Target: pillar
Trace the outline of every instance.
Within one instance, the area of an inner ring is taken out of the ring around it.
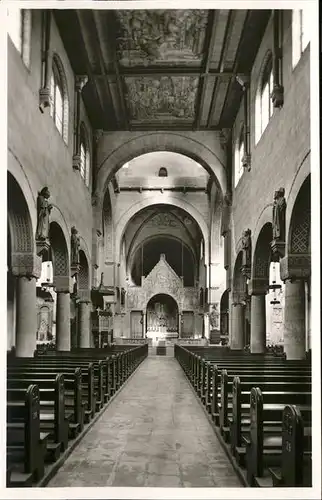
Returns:
[[[181,339],[182,331],[182,319],[183,321],[182,313],[179,312],[178,315],[178,338]]]
[[[311,347],[311,292],[310,281],[309,279],[306,283],[305,290],[305,301],[306,309],[305,307],[306,327],[306,348],[307,352]]]
[[[90,306],[89,302],[85,301],[80,301],[78,305],[78,314],[79,336],[79,347],[86,348],[90,347]]]
[[[305,295],[304,280],[293,280],[287,279],[285,282],[285,301],[284,324],[284,351],[286,354],[286,358],[296,360],[305,358],[305,340],[306,336],[305,327]]]
[[[207,313],[205,313],[203,318],[204,322],[204,326],[203,337],[209,340],[210,333],[210,329],[209,314]]]
[[[251,320],[250,318],[251,326],[251,343],[250,347],[251,353],[264,353],[266,348],[266,294],[261,294],[259,295],[251,295]]]
[[[36,310],[36,277],[17,276],[17,285],[16,320],[16,357],[32,357],[36,348],[37,315]]]
[[[57,350],[66,351],[70,351],[71,346],[70,331],[70,295],[69,291],[61,291],[57,292],[56,317],[56,342]]]
[[[244,348],[244,341],[245,337],[244,333],[245,319],[245,314],[244,305],[241,303],[233,303],[231,310],[231,316],[232,326],[230,348],[233,350],[240,350]]]
[[[142,338],[145,338],[146,336],[146,312],[142,311]]]

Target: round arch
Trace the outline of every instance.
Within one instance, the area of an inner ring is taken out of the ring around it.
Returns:
[[[30,213],[23,191],[13,175],[8,172],[7,194],[8,202],[8,221],[9,231],[8,238],[10,238],[10,246],[12,254],[24,253],[29,254],[33,253],[35,245],[31,218]]]
[[[65,238],[64,233],[61,227],[57,222],[54,221],[50,223],[49,236],[51,247],[51,252],[53,267],[53,275],[55,281],[60,278],[69,279],[70,273],[69,257],[68,250],[68,246]]]
[[[180,301],[175,295],[170,292],[158,291],[154,291],[153,293],[149,294],[146,298],[144,306],[144,311],[146,311],[150,301],[155,297],[164,295],[169,297],[173,300],[176,305],[178,312],[180,313],[181,310]]]
[[[208,227],[203,217],[195,207],[189,203],[173,196],[166,198],[160,193],[149,197],[148,197],[133,205],[122,215],[115,225],[116,228],[114,250],[114,255],[117,256],[121,248],[121,243],[126,227],[134,215],[141,210],[149,206],[159,205],[161,204],[174,206],[182,209],[188,213],[196,222],[198,225],[203,237],[205,245],[205,262],[207,266],[209,262],[209,242]]]
[[[96,197],[101,210],[105,191],[106,191],[109,182],[114,174],[126,163],[137,157],[146,153],[158,151],[169,151],[182,154],[189,157],[201,164],[213,178],[219,187],[222,193],[225,193],[227,185],[225,167],[216,154],[201,142],[176,132],[150,132],[132,138],[115,149],[103,160],[98,168]]]
[[[269,271],[271,259],[271,249],[270,244],[273,238],[272,222],[266,222],[262,227],[259,233],[256,241],[254,247],[254,253],[252,261],[252,279],[257,281],[258,285],[260,281],[260,286],[263,291],[267,289],[269,284]]]

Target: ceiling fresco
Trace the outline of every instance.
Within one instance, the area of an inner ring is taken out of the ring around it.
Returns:
[[[119,25],[117,39],[117,54],[121,65],[128,66],[157,64],[159,65],[172,63],[179,64],[200,64],[204,51],[206,29],[208,18],[208,10],[161,10],[139,11],[117,11],[117,18]]]
[[[171,76],[163,76],[158,78],[140,77],[129,77],[125,78],[125,87],[126,85],[125,99],[131,120],[156,120],[163,122],[174,118],[177,120],[193,120],[195,115],[196,99],[198,88],[199,78],[195,77]]]
[[[209,130],[221,132],[232,127],[243,97],[243,90],[236,77],[239,73],[246,76],[250,72],[259,46],[271,16],[271,11],[262,9],[245,10],[241,9],[185,10],[168,9],[162,10],[69,9],[65,10],[55,9],[54,13],[56,22],[73,69],[76,75],[88,75],[88,82],[81,93],[91,121],[95,129],[112,130]]]

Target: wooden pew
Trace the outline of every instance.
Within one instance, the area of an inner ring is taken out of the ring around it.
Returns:
[[[265,411],[265,407],[262,394],[259,388],[252,388],[250,399],[250,435],[249,439],[243,438],[246,445],[246,455],[247,481],[250,486],[272,486],[272,480],[268,470],[269,467],[277,465],[281,463],[282,447],[282,436],[280,430],[275,434],[268,435],[264,432],[263,425],[263,420],[269,420],[270,415],[274,419],[283,414],[283,410],[276,405],[275,410],[276,412],[274,416],[274,409],[270,407],[270,412]],[[304,432],[305,445],[306,450],[311,448],[311,405],[304,405],[299,407],[306,426]],[[282,416],[280,416],[280,421],[282,421]]]
[[[311,449],[304,448],[308,443],[305,437],[305,430],[303,421],[300,410],[294,405],[287,405],[283,411],[282,446],[282,459],[280,468],[268,468],[271,475],[273,486],[282,487],[308,487],[312,486],[312,474]],[[306,434],[310,433],[306,429]]]
[[[49,461],[55,461],[59,458],[60,451],[65,451],[68,446],[68,437],[69,421],[72,414],[65,414],[65,401],[64,376],[58,373],[55,378],[50,380],[46,379],[33,377],[33,382],[39,387],[40,403],[40,427],[41,431],[49,433],[49,438],[47,444],[47,453]],[[7,396],[8,400],[16,398],[19,399],[20,391],[24,391],[30,385],[30,381],[23,378],[15,378],[7,378]]]
[[[65,360],[65,362],[58,359],[56,362],[46,362],[39,358],[32,358],[24,363],[23,359],[16,364],[8,367],[7,372],[10,375],[22,369],[27,373],[32,373],[36,371],[40,373],[44,371],[48,373],[62,373],[66,376],[74,374],[76,368],[79,367],[82,373],[82,399],[85,403],[86,407],[84,417],[85,423],[90,421],[95,412],[95,405],[94,376],[94,367],[92,363],[82,362],[81,361],[77,362]]]
[[[83,429],[84,421],[85,403],[82,402],[82,389],[81,380],[82,374],[80,368],[76,368],[73,372],[64,372],[64,395],[65,417],[69,423],[69,437],[74,438]],[[54,383],[57,374],[56,370],[47,370],[35,367],[30,369],[29,365],[27,369],[23,366],[17,367],[13,370],[8,369],[7,377],[11,380],[18,379],[23,379],[27,381],[31,384],[33,380],[47,380]],[[73,417],[71,420],[68,413],[72,413]]]
[[[258,382],[263,395],[271,391],[272,397],[266,400],[268,403],[273,398],[275,403],[282,399],[300,400],[301,397],[304,403],[311,394],[311,382],[301,380],[300,373],[296,381],[259,381],[257,376],[248,377],[247,381],[240,382],[240,378],[235,375],[232,386],[232,410],[228,420],[230,431],[230,441],[232,452],[235,456],[236,449],[242,445],[242,437],[249,434],[250,419],[249,418],[249,400],[252,387]],[[275,429],[280,426],[280,430],[282,431],[279,420],[264,422],[264,426],[269,433],[270,428]],[[273,394],[277,394],[276,398]],[[285,398],[282,397],[285,393]]]
[[[9,469],[9,487],[16,487],[31,486],[34,481],[38,481],[44,476],[44,457],[45,457],[48,435],[40,432],[40,404],[39,389],[37,385],[31,384],[23,393],[23,406],[17,398],[7,401],[7,466]]]

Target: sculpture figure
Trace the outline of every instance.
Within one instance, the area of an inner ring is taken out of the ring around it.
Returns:
[[[248,267],[252,266],[251,265],[251,231],[252,230],[248,229],[244,231],[243,230],[242,239],[243,260],[243,266]]]
[[[212,329],[219,329],[219,319],[218,304],[213,304],[212,310],[209,316],[209,318],[210,324]]]
[[[37,201],[37,221],[36,236],[36,240],[44,240],[48,239],[49,235],[49,217],[52,206],[48,201],[50,197],[50,193],[48,187],[44,187],[38,194]]]
[[[77,229],[76,229],[74,225],[71,229],[71,263],[74,264],[79,264],[80,260],[79,258],[80,244],[80,238],[79,238]]]
[[[274,197],[273,212],[272,217],[273,235],[273,239],[279,240],[281,241],[285,241],[285,220],[286,204],[285,195],[284,197],[285,192],[284,188],[279,188],[279,190],[275,191]]]

